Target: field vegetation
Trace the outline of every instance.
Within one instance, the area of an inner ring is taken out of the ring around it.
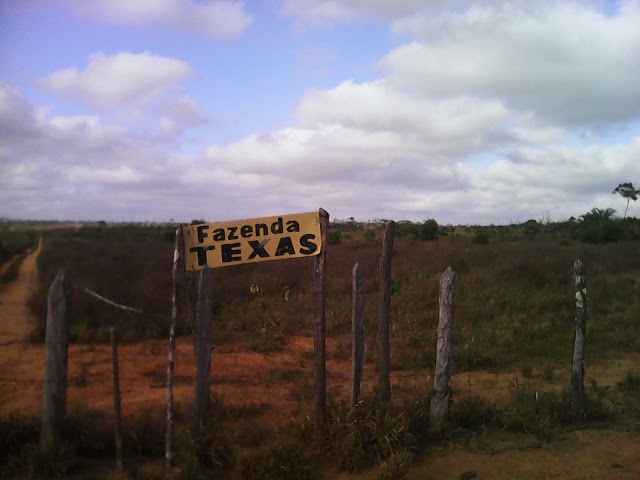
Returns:
[[[431,372],[435,362],[439,275],[450,265],[457,274],[454,360],[456,372],[518,372],[520,378],[535,378],[539,386],[515,385],[503,396],[491,391],[456,392],[449,426],[435,433],[428,426],[429,391],[397,387],[392,406],[379,405],[370,391],[353,412],[344,406],[345,398],[331,398],[329,431],[319,443],[303,410],[288,424],[276,428],[262,421],[261,406],[248,400],[243,406],[226,404],[223,398],[214,396],[214,413],[208,434],[195,439],[187,434],[189,404],[179,404],[178,463],[182,466],[175,478],[201,478],[204,474],[233,478],[324,478],[328,465],[346,472],[370,472],[370,479],[403,479],[426,446],[488,429],[527,432],[543,442],[556,438],[567,429],[592,423],[624,424],[640,432],[640,371],[631,371],[612,389],[601,388],[595,381],[588,389],[588,403],[579,416],[570,409],[567,391],[558,386],[558,372],[567,372],[573,349],[575,303],[571,267],[578,257],[586,265],[589,305],[587,353],[590,363],[604,362],[624,353],[640,352],[640,258],[638,254],[640,220],[633,218],[615,219],[610,212],[595,209],[576,220],[544,224],[534,220],[511,226],[441,226],[433,218],[422,223],[398,222],[392,269],[391,328],[391,368],[398,373]],[[59,267],[71,272],[73,315],[71,341],[92,344],[109,341],[109,328],[115,325],[123,342],[137,342],[167,337],[169,325],[173,227],[112,227],[104,225],[75,229],[47,230],[38,263],[42,281],[30,304],[39,322],[30,339],[36,343],[43,341],[47,290]],[[291,338],[311,335],[313,317],[312,262],[307,258],[218,269],[214,271],[214,343],[219,351],[244,349],[267,354],[286,352]],[[328,359],[348,361],[351,357],[351,269],[357,261],[364,271],[368,295],[365,314],[368,349],[367,364],[376,369],[379,274],[383,222],[361,223],[348,221],[332,223],[327,261],[327,335],[332,341]],[[27,418],[0,421],[1,474],[66,474],[72,463],[69,458],[37,459],[37,421]],[[111,426],[102,413],[80,407],[72,411],[68,435],[72,456],[113,457]],[[143,412],[125,423],[127,455],[159,459],[163,455],[163,412]],[[280,374],[300,392],[308,390],[308,375],[294,369]],[[87,288],[120,304],[143,310],[142,314],[114,309],[85,293]],[[184,294],[180,296],[179,336],[192,333]],[[310,406],[308,395],[300,397]]]
[[[37,238],[36,230],[26,227],[18,227],[6,225],[0,225],[0,286],[15,279],[23,259],[29,249],[35,246]]]

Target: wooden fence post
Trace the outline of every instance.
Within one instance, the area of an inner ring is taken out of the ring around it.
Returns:
[[[60,446],[60,432],[66,412],[66,399],[68,356],[68,337],[70,317],[71,301],[70,281],[68,275],[64,269],[60,269],[57,274],[49,290],[46,329],[46,349],[43,394],[42,421],[40,436],[40,448],[43,453],[56,453]]]
[[[327,238],[329,225],[329,213],[320,207],[319,216],[321,235],[321,251],[314,259],[314,325],[313,329],[314,343],[314,422],[317,432],[324,432],[326,428],[326,320],[325,312],[326,308],[325,276],[327,248],[328,244]]]
[[[205,418],[210,408],[210,383],[212,340],[212,302],[213,272],[209,267],[205,266],[200,273],[195,331],[194,331],[196,351],[196,379],[194,401],[193,427],[195,432],[201,432]]]
[[[186,271],[186,292],[190,324],[192,332],[192,340],[194,355],[196,352],[196,338],[195,333],[197,313],[198,295],[198,280],[199,276],[197,271]]]
[[[365,356],[366,354],[365,350],[364,311],[364,301],[365,287],[360,265],[356,262],[352,272],[352,384],[351,407],[353,408],[358,403],[360,396],[360,388]]]
[[[453,367],[452,346],[454,312],[455,308],[454,289],[455,273],[449,266],[442,275],[440,280],[439,301],[439,321],[437,335],[437,354],[434,378],[434,386],[431,399],[430,412],[430,423],[433,428],[438,428],[448,416],[452,393],[450,387]]]
[[[112,351],[113,386],[114,392],[115,434],[116,456],[116,464],[118,471],[123,471],[122,446],[121,410],[121,395],[119,381],[119,367],[116,332],[114,327],[110,327],[110,332]]]
[[[576,331],[574,349],[571,371],[571,403],[574,413],[582,412],[584,408],[584,354],[586,338],[587,304],[586,274],[583,263],[579,259],[574,262],[573,269],[573,275],[575,286],[575,298],[576,302],[575,325]]]
[[[389,321],[391,289],[391,267],[393,244],[395,232],[395,222],[391,221],[386,224],[383,241],[383,249],[380,264],[380,307],[379,330],[380,368],[380,375],[378,389],[378,393],[380,400],[387,403],[391,401],[390,368],[390,357]]]
[[[177,294],[177,279],[179,262],[181,257],[180,252],[182,249],[182,228],[176,228],[172,272],[171,321],[169,335],[169,346],[167,376],[167,405],[166,409],[167,421],[165,441],[165,458],[167,467],[172,466],[174,455],[172,446],[173,434],[174,396],[173,394],[176,338],[176,328],[178,315]]]

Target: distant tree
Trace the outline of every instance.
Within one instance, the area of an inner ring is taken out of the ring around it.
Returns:
[[[205,224],[206,222],[204,220],[200,219],[193,219],[192,221],[191,219],[190,225],[196,225]]]
[[[622,197],[627,199],[627,202],[623,218],[626,218],[627,211],[629,204],[630,200],[636,201],[640,193],[640,189],[635,189],[631,181],[626,183],[621,183],[612,191],[612,195],[613,194],[619,193]]]
[[[610,208],[604,209],[594,208],[590,211],[580,216],[580,222],[576,227],[577,238],[584,242],[591,243],[608,243],[623,240],[625,236],[625,232],[619,221],[615,221],[613,217],[615,210]]]
[[[593,224],[602,224],[610,222],[612,218],[616,211],[611,208],[604,209],[594,208],[590,211],[580,216],[580,220],[584,223]]]
[[[433,241],[437,240],[438,236],[438,222],[434,219],[427,219],[418,229],[418,236],[419,240],[428,241]]]
[[[528,236],[532,237],[541,232],[542,228],[542,226],[534,219],[530,219],[525,222],[522,226],[523,228],[523,232]]]

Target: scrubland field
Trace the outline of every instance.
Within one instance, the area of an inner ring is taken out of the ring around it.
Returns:
[[[327,248],[327,374],[331,424],[323,439],[314,434],[311,424],[313,385],[313,343],[312,260],[300,259],[236,266],[214,270],[212,382],[213,412],[205,435],[196,437],[188,432],[195,368],[183,273],[180,277],[176,395],[177,404],[176,467],[168,471],[163,467],[167,360],[174,228],[99,225],[41,231],[23,230],[21,246],[6,256],[5,269],[16,271],[0,287],[0,359],[3,371],[0,386],[0,474],[7,477],[130,478],[319,478],[413,479],[436,478],[640,478],[640,223],[632,218],[612,224],[567,223],[542,225],[535,222],[505,227],[447,227],[399,224],[393,250],[391,313],[392,406],[377,404],[379,271],[383,225],[348,223],[332,225]],[[60,266],[71,272],[73,310],[69,364],[67,447],[54,459],[37,454],[47,290]],[[435,360],[439,276],[450,265],[457,274],[455,296],[453,405],[448,425],[434,432],[427,423]],[[575,331],[575,295],[571,269],[576,258],[584,262],[587,274],[588,302],[586,369],[588,403],[578,416],[570,410],[567,391]],[[368,291],[365,310],[367,346],[362,403],[351,413],[345,406],[349,396],[351,353],[351,271],[357,261],[363,267]],[[125,472],[116,472],[114,461],[110,328],[114,325],[119,339],[125,458]],[[86,288],[143,314],[116,309],[87,294]],[[34,245],[38,236],[43,238],[41,250],[28,256],[20,253]],[[251,285],[258,285],[261,294],[252,293]]]

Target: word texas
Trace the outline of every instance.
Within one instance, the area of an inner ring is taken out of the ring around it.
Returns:
[[[195,225],[184,229],[187,270],[198,270],[206,265],[212,268],[253,262],[319,255],[321,247],[321,233],[318,213],[304,213],[291,215],[230,222]]]

